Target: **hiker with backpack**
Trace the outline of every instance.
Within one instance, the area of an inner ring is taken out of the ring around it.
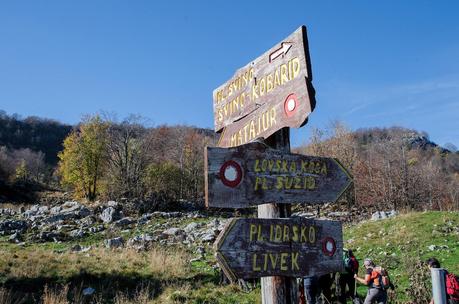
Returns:
[[[328,303],[332,303],[332,292],[331,288],[333,284],[333,279],[332,274],[325,274],[320,276],[309,276],[304,278],[302,283],[303,287],[300,291],[300,304],[309,304]],[[324,301],[320,300],[322,299],[321,295],[322,293]]]
[[[365,278],[361,278],[355,273],[354,278],[359,282],[363,284],[368,286],[367,295],[365,299],[364,304],[369,304],[373,303],[384,304],[387,302],[387,290],[390,286],[390,282],[388,274],[386,270],[379,266],[376,266],[372,260],[368,258],[364,260],[364,266],[366,270]]]
[[[359,265],[358,261],[354,255],[352,250],[343,248],[343,262],[345,271],[339,274],[339,278],[338,282],[340,290],[338,297],[340,303],[346,303],[346,299],[349,297],[354,301],[357,296],[355,290],[356,284],[355,280],[354,275],[358,274]],[[346,285],[349,291],[346,294]]]
[[[459,304],[459,278],[455,275],[452,273],[447,272],[449,271],[444,270],[445,278],[445,282],[447,302],[449,304]],[[430,269],[431,268],[441,268],[440,263],[437,259],[432,257],[433,258],[430,258],[426,261]],[[430,304],[434,304],[433,298],[430,303]]]

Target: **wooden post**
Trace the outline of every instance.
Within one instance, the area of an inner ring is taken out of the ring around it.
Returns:
[[[274,276],[276,277],[265,277],[261,278],[261,286],[262,304],[298,304],[298,288],[295,277],[293,278]],[[270,204],[258,205],[258,218],[288,218],[291,214],[291,204],[274,203]],[[289,128],[283,128],[265,140],[266,144],[273,148],[285,151],[286,152],[290,152]]]

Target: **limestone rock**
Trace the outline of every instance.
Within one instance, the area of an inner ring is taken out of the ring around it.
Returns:
[[[105,223],[111,223],[121,218],[121,216],[120,212],[116,209],[114,207],[110,206],[103,210],[99,217]]]
[[[109,239],[105,240],[105,245],[106,247],[111,249],[116,248],[120,248],[124,246],[124,239],[121,237],[116,237],[118,238]]]

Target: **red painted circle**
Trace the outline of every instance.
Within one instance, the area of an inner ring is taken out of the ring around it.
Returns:
[[[325,255],[329,256],[333,256],[336,251],[336,244],[334,239],[330,237],[328,237],[324,239],[322,243],[322,250]],[[328,247],[330,246],[331,248]]]
[[[234,188],[235,187],[241,182],[242,178],[242,169],[240,165],[236,162],[232,160],[225,162],[220,169],[219,174],[219,176],[224,185]],[[226,176],[227,170],[232,170],[232,169],[236,171],[235,174],[236,174],[234,178],[229,178]]]
[[[288,95],[284,102],[284,111],[287,117],[290,117],[294,115],[299,106],[299,102],[298,99],[294,93],[292,93]]]

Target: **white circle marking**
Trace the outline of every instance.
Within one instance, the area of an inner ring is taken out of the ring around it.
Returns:
[[[328,252],[332,252],[334,248],[333,243],[331,241],[327,241],[326,246],[326,248]]]
[[[287,108],[289,112],[290,110],[290,112],[294,110],[296,106],[296,103],[294,99],[289,99],[287,103]]]
[[[225,179],[231,182],[235,181],[237,178],[237,169],[235,167],[230,165],[226,168],[224,173]]]

